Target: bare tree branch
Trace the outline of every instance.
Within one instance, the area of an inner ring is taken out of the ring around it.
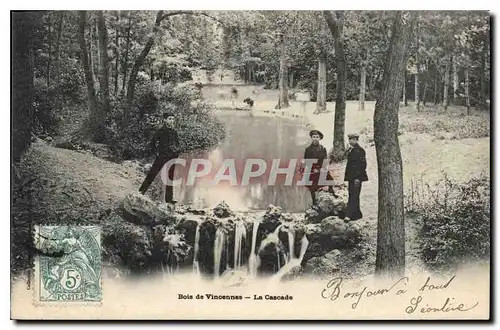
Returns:
[[[185,11],[173,11],[163,15],[160,20],[161,21],[169,17],[177,15],[186,15],[203,16],[207,17],[215,21],[224,26],[227,26],[226,23],[215,17],[203,12]]]

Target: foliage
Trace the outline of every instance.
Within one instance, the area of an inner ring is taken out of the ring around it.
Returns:
[[[152,83],[143,83],[137,94],[137,101],[128,123],[123,127],[121,114],[119,110],[112,112],[106,122],[106,135],[112,152],[120,159],[143,158],[153,156],[150,144],[152,136],[159,127],[163,113],[170,112],[175,113],[182,152],[188,152],[208,149],[218,144],[224,137],[224,127],[213,114],[209,105],[197,100],[200,96],[199,90],[188,84],[181,85],[169,84],[159,86]]]
[[[478,261],[489,258],[490,252],[490,179],[484,176],[472,179],[464,183],[454,182],[445,176],[433,187],[427,186],[418,188],[425,191],[427,198],[420,199],[417,203],[413,203],[408,211],[417,215],[418,235],[422,260],[430,267],[444,269],[452,267],[464,262]]]

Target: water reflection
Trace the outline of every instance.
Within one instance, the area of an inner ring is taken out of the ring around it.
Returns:
[[[279,159],[281,166],[286,166],[290,159],[301,159],[305,148],[309,142],[308,133],[299,123],[288,118],[250,116],[247,112],[239,112],[219,111],[219,118],[226,125],[227,137],[218,148],[208,153],[195,155],[183,155],[189,165],[192,158],[202,157],[209,160],[212,164],[212,173],[196,181],[195,186],[183,186],[175,188],[176,198],[183,203],[191,203],[201,207],[212,207],[223,199],[231,207],[235,209],[264,209],[270,204],[281,206],[289,212],[300,212],[307,208],[310,203],[310,197],[306,188],[302,186],[284,186],[285,175],[279,175],[275,185],[269,186],[267,175],[273,159]],[[234,157],[238,174],[240,181],[246,159],[253,158],[265,159],[268,169],[264,175],[251,180],[247,186],[232,186],[223,181],[215,186],[210,184],[211,179],[219,169],[223,160]],[[187,172],[186,168],[178,167],[176,171],[176,176],[184,176]],[[294,179],[300,179],[298,173]]]

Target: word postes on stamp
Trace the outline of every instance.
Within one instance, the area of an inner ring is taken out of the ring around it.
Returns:
[[[101,231],[99,226],[45,226],[41,225],[35,227],[34,239],[35,247],[38,251],[35,267],[35,276],[37,289],[37,301],[42,302],[100,302],[102,298],[101,271]]]

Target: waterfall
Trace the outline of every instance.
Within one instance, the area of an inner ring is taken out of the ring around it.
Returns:
[[[307,250],[307,248],[309,244],[309,242],[306,236],[304,235],[301,241],[301,245],[300,254],[298,258],[293,258],[275,274],[272,278],[275,281],[279,281],[283,276],[289,272],[294,268],[300,266],[301,263]]]
[[[257,234],[260,223],[260,222],[256,220],[253,224],[252,238],[251,245],[251,252],[249,258],[249,273],[250,277],[256,277],[257,273],[257,268],[259,267],[260,261],[258,255],[256,255],[256,244]]]
[[[293,260],[295,258],[294,247],[294,236],[295,234],[293,228],[289,228],[288,230],[288,234],[289,252],[289,261]]]
[[[277,249],[277,266],[278,272],[281,267],[280,262],[280,252],[278,248]]]
[[[242,243],[244,239],[246,236],[246,229],[243,223],[244,222],[238,222],[235,227],[235,235],[234,256],[234,264],[233,268],[236,269],[240,267],[241,267],[242,261]]]
[[[198,276],[200,275],[200,271],[198,259],[199,248],[200,230],[200,224],[198,223],[196,228],[195,237],[194,251],[193,266],[193,273]]]
[[[220,274],[220,270],[222,254],[224,246],[225,236],[225,234],[222,227],[218,227],[216,231],[215,237],[214,248],[214,277],[218,278]]]

